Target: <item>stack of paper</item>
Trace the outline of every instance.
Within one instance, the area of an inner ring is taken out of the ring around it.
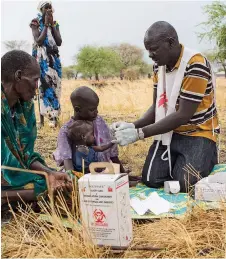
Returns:
[[[143,200],[141,200],[137,197],[132,198],[130,201],[131,207],[135,210],[138,215],[143,215],[148,211],[150,211],[156,215],[157,215],[171,211],[169,210],[174,208],[174,204],[169,202],[166,200],[160,197],[157,192],[153,192],[150,196]]]

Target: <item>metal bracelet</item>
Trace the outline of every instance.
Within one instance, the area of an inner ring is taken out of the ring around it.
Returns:
[[[138,133],[138,136],[140,140],[144,140],[144,133],[142,129],[143,128],[139,128],[137,129]]]

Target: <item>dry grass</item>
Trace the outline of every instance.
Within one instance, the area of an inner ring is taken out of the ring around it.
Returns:
[[[171,219],[162,219],[154,222],[141,225],[134,223],[134,239],[131,246],[148,244],[167,248],[161,252],[142,251],[129,251],[117,256],[124,257],[179,257],[183,258],[187,257],[212,257],[221,258],[226,257],[225,237],[226,223],[226,209],[224,205],[221,210],[206,211],[201,208],[196,209],[183,220]],[[26,258],[31,257],[59,257],[64,258],[69,257],[73,258],[78,257],[88,258],[101,257],[116,257],[107,249],[98,249],[85,240],[82,233],[82,229],[77,227],[70,231],[63,227],[58,217],[54,216],[52,225],[37,221],[37,216],[31,211],[22,211],[16,215],[13,222],[2,229],[2,256],[11,258],[22,257]],[[152,80],[140,80],[135,82],[121,81],[107,81],[108,85],[102,88],[91,87],[96,91],[100,98],[99,113],[105,118],[108,123],[119,120],[133,121],[143,113],[149,107],[152,102]],[[139,142],[124,148],[120,148],[120,158],[126,166],[130,168],[136,174],[140,174],[147,151],[153,139],[149,139],[144,142]],[[45,158],[48,164],[53,167],[56,166],[52,158],[52,153],[56,147],[56,140],[58,131],[49,128],[46,125],[39,133],[36,148]],[[226,110],[226,79],[218,79],[217,84],[217,91],[218,107],[222,129],[221,142],[221,162],[226,162],[226,118],[225,114]],[[64,80],[61,100],[62,106],[61,124],[69,119],[72,114],[72,109],[69,100],[70,93],[76,88],[82,85],[90,86],[88,81]],[[65,209],[70,222],[76,222],[78,218],[66,208]],[[61,200],[61,207],[64,207],[64,202]]]
[[[157,253],[129,251],[125,253],[125,257],[147,257],[190,258],[205,257],[225,258],[225,224],[226,220],[225,215],[225,211],[205,211],[199,208],[194,211],[183,220],[169,219],[162,219],[153,223],[137,226],[134,233],[135,237],[133,243],[146,244],[150,243],[157,246],[161,246],[166,248],[165,250]]]
[[[13,213],[14,219],[7,227],[2,230],[2,254],[4,257],[17,258],[82,258],[90,258],[103,256],[108,253],[108,249],[102,249],[95,247],[85,235],[80,224],[78,222],[78,215],[75,213],[71,213],[64,199],[63,199],[61,194],[58,200],[58,205],[56,205],[55,210],[51,210],[51,206],[45,202],[39,202],[42,209],[42,213],[45,213],[52,222],[52,224],[46,221],[41,220],[38,218],[39,214],[34,213],[34,211],[29,208],[25,210],[20,207],[17,214]],[[62,211],[66,217],[67,216],[68,223],[73,226],[69,231],[62,223]],[[74,195],[74,200],[78,199]],[[75,207],[78,208],[78,207],[75,203]]]
[[[45,221],[40,221],[37,214],[27,208],[27,210],[20,209],[18,213],[14,215],[14,220],[6,227],[2,229],[2,256],[6,258],[79,258],[110,258],[114,257],[129,258],[148,258],[153,257],[158,258],[167,257],[171,258],[175,257],[182,258],[224,258],[226,249],[225,241],[226,219],[226,207],[222,205],[222,209],[211,211],[206,211],[201,208],[197,208],[190,214],[188,213],[186,218],[182,220],[172,219],[167,218],[144,224],[134,223],[133,229],[134,231],[134,239],[128,250],[116,255],[108,248],[99,248],[95,246],[90,242],[78,221],[78,216],[69,209],[65,204],[65,200],[60,197],[56,211],[51,212],[46,203],[41,206],[44,212],[48,215],[51,220],[52,224]],[[164,250],[156,251],[140,251],[132,250],[137,246],[144,246],[160,247]],[[60,212],[66,214],[69,224],[74,227],[68,229],[62,224]],[[78,199],[74,195],[73,200]]]

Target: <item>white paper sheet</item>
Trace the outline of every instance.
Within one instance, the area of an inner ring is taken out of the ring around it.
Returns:
[[[145,203],[145,207],[147,208],[156,215],[169,212],[171,208],[170,203],[166,200],[160,197],[157,193],[158,192],[154,192],[144,201]]]
[[[138,215],[144,215],[148,210],[148,209],[145,205],[144,201],[139,199],[140,198],[135,197],[131,199],[130,202],[131,207],[135,210]]]
[[[138,215],[143,215],[149,210],[156,215],[169,212],[169,211],[175,207],[175,204],[169,202],[163,198],[160,197],[157,192],[153,192],[150,196],[143,200],[141,200],[137,197],[132,198],[130,201],[131,207],[135,210]]]

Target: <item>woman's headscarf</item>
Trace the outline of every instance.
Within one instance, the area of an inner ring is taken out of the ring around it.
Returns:
[[[40,13],[41,11],[41,9],[47,4],[53,5],[52,4],[52,2],[50,1],[40,1],[37,8]],[[52,12],[54,12],[54,10],[52,7]]]

